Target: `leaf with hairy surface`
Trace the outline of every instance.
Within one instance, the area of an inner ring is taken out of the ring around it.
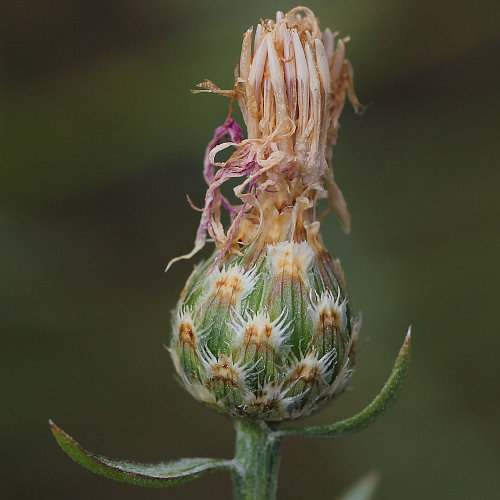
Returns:
[[[205,458],[182,459],[175,461],[163,462],[155,464],[141,464],[128,461],[115,460],[94,454],[86,450],[70,436],[61,429],[53,422],[49,420],[50,427],[60,447],[76,462],[95,473],[114,480],[146,487],[156,487],[161,488],[175,485],[193,480],[205,474],[219,470],[232,470],[234,463],[230,460]]]

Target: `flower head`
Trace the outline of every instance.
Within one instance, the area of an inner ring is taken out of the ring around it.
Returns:
[[[227,95],[239,103],[247,129],[246,139],[231,114],[216,132],[206,151],[203,171],[208,187],[193,251],[177,259],[190,257],[203,247],[208,236],[215,242],[216,251],[209,260],[195,268],[180,298],[174,318],[170,351],[181,380],[192,395],[206,404],[235,416],[276,421],[295,418],[314,412],[345,388],[352,372],[358,327],[352,316],[342,270],[322,244],[316,212],[316,201],[327,197],[346,230],[350,228],[350,216],[341,192],[334,181],[331,160],[331,149],[337,138],[338,119],[347,95],[358,106],[352,87],[352,69],[345,57],[345,41],[329,30],[321,32],[317,20],[309,9],[299,7],[286,14],[278,13],[275,20],[265,20],[244,34],[240,60],[233,90],[223,91],[206,79],[199,91]],[[221,188],[231,179],[240,179],[234,190],[237,204],[222,194]],[[228,148],[235,148],[226,162],[217,161],[218,152]],[[222,211],[229,212],[230,224],[226,229],[222,222]]]

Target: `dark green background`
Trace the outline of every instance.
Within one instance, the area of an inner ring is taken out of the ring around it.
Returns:
[[[58,449],[46,426],[49,416],[89,448],[112,457],[151,461],[187,456],[231,456],[234,435],[229,421],[192,400],[174,381],[172,364],[162,344],[168,341],[170,312],[194,262],[179,263],[166,276],[162,270],[170,258],[190,250],[199,216],[185,202],[186,192],[200,205],[205,191],[200,168],[206,143],[226,115],[228,102],[219,96],[191,95],[188,91],[205,76],[223,87],[230,87],[244,29],[263,18],[295,6],[289,1],[66,1],[38,2],[13,2],[2,8],[2,122],[0,194],[1,458],[0,496],[11,499],[190,499],[230,499],[230,479],[221,473],[169,490],[145,490],[104,480],[76,466]],[[384,383],[410,322],[414,333],[413,367],[399,403],[379,424],[357,435],[332,442],[292,439],[285,443],[280,485],[281,499],[332,499],[349,484],[374,467],[383,473],[378,499],[483,499],[498,495],[500,393],[497,372],[500,342],[499,321],[499,76],[500,44],[498,0],[462,1],[337,0],[308,2],[323,24],[353,37],[347,53],[354,66],[358,96],[369,107],[362,118],[346,107],[334,156],[336,176],[353,214],[353,233],[344,235],[333,215],[322,226],[328,248],[342,260],[355,309],[364,313],[358,368],[349,392],[307,423],[326,423],[350,415],[364,406]]]

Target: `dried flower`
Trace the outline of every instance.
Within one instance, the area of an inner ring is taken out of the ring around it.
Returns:
[[[216,251],[211,259],[195,268],[181,296],[175,315],[170,351],[177,371],[187,389],[199,400],[235,415],[274,420],[292,419],[315,411],[345,387],[352,371],[358,327],[352,316],[346,293],[345,281],[338,261],[334,261],[322,243],[316,205],[318,200],[327,197],[346,231],[350,229],[350,217],[343,195],[334,180],[331,162],[331,149],[336,140],[340,116],[347,94],[356,109],[359,105],[354,93],[352,68],[344,56],[347,38],[339,39],[330,30],[320,31],[317,20],[308,8],[297,7],[285,15],[279,12],[275,20],[261,21],[254,33],[251,27],[244,35],[238,73],[232,90],[224,91],[206,79],[198,91],[226,95],[238,101],[247,127],[248,137],[244,140],[241,129],[231,116],[217,129],[205,155],[204,174],[208,187],[193,251],[172,261],[192,256],[203,247],[208,236],[216,243]],[[236,177],[242,181],[233,191],[241,203],[234,204],[220,192],[223,184]],[[236,150],[225,163],[216,161],[217,153],[232,146]],[[229,213],[231,222],[225,231],[221,218],[223,209]]]

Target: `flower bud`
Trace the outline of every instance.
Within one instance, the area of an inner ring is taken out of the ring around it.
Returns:
[[[177,259],[190,257],[204,245],[208,234],[215,242],[216,250],[212,257],[195,268],[182,293],[174,317],[170,350],[176,370],[186,388],[198,400],[234,416],[277,421],[296,418],[312,413],[344,389],[352,374],[358,326],[352,315],[342,270],[323,245],[316,213],[317,200],[327,198],[347,231],[350,226],[350,216],[342,194],[334,181],[331,165],[331,148],[336,140],[338,120],[347,93],[354,105],[358,104],[352,88],[352,69],[344,57],[346,39],[335,42],[336,35],[328,30],[322,33],[312,11],[297,7],[285,15],[278,13],[276,20],[266,20],[244,35],[239,69],[233,90],[223,91],[207,80],[201,86],[204,91],[222,94],[238,100],[247,128],[248,138],[243,139],[241,130],[231,116],[217,129],[205,155],[204,174],[208,187],[193,251]],[[232,191],[241,204],[233,204],[220,190],[226,182],[235,179],[242,181]],[[233,146],[235,151],[226,162],[216,162],[218,151]],[[224,210],[229,213],[230,225],[225,231],[220,215]]]

